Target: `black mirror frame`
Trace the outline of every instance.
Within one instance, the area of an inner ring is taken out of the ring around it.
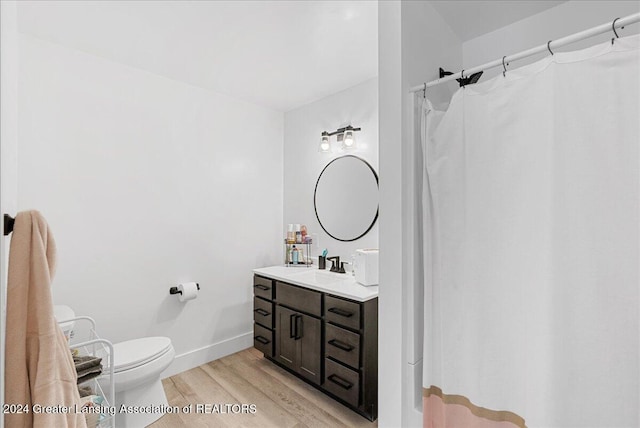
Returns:
[[[315,215],[322,229],[331,237],[336,240],[344,242],[351,242],[360,239],[368,233],[376,223],[379,213],[379,202],[374,218],[369,226],[362,234],[357,237],[349,239],[342,239],[335,236],[326,229],[319,218],[316,203],[316,196],[318,185],[323,174],[328,167],[335,161],[348,157],[352,157],[361,161],[370,169],[374,176],[376,181],[376,185],[379,190],[379,178],[374,168],[363,158],[353,155],[343,155],[331,160],[323,169],[319,175],[318,179],[317,179],[314,191],[314,199],[313,199]]]

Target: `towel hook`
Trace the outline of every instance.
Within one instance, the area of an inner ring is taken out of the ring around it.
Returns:
[[[4,214],[3,218],[4,220],[4,236],[6,236],[13,232],[14,227],[15,219],[8,214]]]
[[[506,56],[503,56],[502,62],[503,68],[503,77],[506,77],[506,70],[507,72],[506,68],[505,63]]]
[[[552,41],[553,40],[549,40],[547,44],[547,47],[552,56],[554,55],[554,53],[550,48],[550,44]]]
[[[619,17],[615,19],[614,19],[612,23],[612,30],[615,36],[615,38],[619,38],[618,32],[617,34],[615,27],[615,24],[617,20],[622,19]],[[612,38],[611,40],[612,46],[614,43],[614,38]],[[621,29],[624,29],[624,27],[621,27]]]

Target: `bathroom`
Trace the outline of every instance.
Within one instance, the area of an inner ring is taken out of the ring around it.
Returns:
[[[288,224],[305,224],[313,239],[311,256],[323,253],[348,261],[357,248],[380,248],[378,336],[378,426],[421,426],[422,388],[422,254],[419,217],[421,170],[417,97],[409,88],[438,78],[438,67],[456,72],[638,12],[635,1],[573,1],[537,2],[453,1],[375,2],[2,2],[2,213],[36,209],[46,217],[57,242],[57,269],[52,288],[53,299],[95,319],[101,336],[115,342],[150,336],[168,336],[177,355],[161,376],[170,377],[253,346],[253,269],[283,264],[283,242]],[[314,190],[320,173],[330,161],[344,154],[332,135],[333,152],[319,152],[321,134],[350,125],[359,129],[353,154],[367,161],[379,177],[379,216],[367,234],[352,242],[335,241],[320,226],[314,212]],[[458,88],[456,81],[426,91],[435,106],[444,108]],[[197,300],[181,302],[168,289],[186,281],[200,284]],[[582,49],[611,39],[611,32],[560,49],[567,51]],[[2,244],[2,300],[5,294],[8,240]],[[638,34],[638,24],[619,30],[622,37]],[[513,69],[546,56],[541,54],[509,65]],[[486,71],[480,83],[501,73],[499,68]]]

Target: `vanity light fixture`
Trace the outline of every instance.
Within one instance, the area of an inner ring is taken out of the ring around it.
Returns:
[[[321,142],[319,148],[320,152],[331,152],[330,136],[336,135],[336,139],[341,150],[350,150],[356,148],[355,132],[361,130],[361,128],[355,128],[349,125],[330,133],[324,130],[321,135]]]

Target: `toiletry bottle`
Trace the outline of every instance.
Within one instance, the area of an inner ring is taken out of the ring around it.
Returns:
[[[305,225],[301,225],[301,242],[304,243],[307,235],[307,228]]]
[[[302,243],[301,227],[300,224],[296,224],[295,227],[295,243]]]
[[[292,263],[294,264],[298,264],[299,260],[299,254],[298,250],[295,245],[293,245],[292,252]]]
[[[295,238],[294,225],[292,224],[288,224],[287,239],[287,243],[291,244],[295,242]]]

